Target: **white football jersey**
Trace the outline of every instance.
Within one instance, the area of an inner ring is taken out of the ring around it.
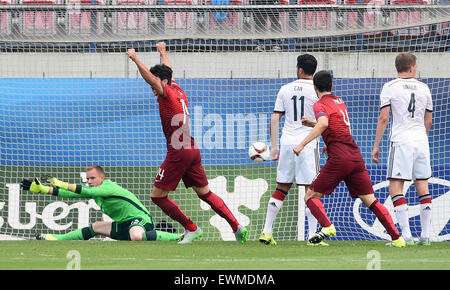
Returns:
[[[429,87],[425,84],[413,78],[397,78],[385,84],[380,95],[380,108],[390,105],[391,113],[391,125],[390,142],[408,142],[428,139],[424,122],[425,111],[433,111],[433,107],[431,93]]]
[[[275,112],[283,112],[285,118],[280,141],[280,145],[297,144],[303,140],[312,129],[312,127],[302,125],[302,116],[306,116],[311,120],[316,121],[315,115],[313,109],[313,105],[318,99],[317,95],[314,89],[313,81],[308,79],[298,79],[281,87],[278,93],[274,109]]]

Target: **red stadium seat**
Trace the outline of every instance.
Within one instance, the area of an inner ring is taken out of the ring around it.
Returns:
[[[165,12],[165,29],[189,29],[193,28],[193,12]],[[192,0],[166,0],[163,2],[167,5],[192,5]]]
[[[239,12],[213,12],[209,14],[209,20],[210,28],[219,28],[217,27],[224,28],[222,27],[231,28],[239,28]],[[206,0],[205,5],[241,5],[243,4],[242,0]]]
[[[22,34],[30,36],[51,35],[56,34],[56,26],[57,16],[55,11],[23,11],[20,16],[20,20],[21,24],[20,27]],[[46,5],[63,4],[62,0],[24,0],[20,2],[24,5]]]
[[[91,22],[92,12],[84,12],[76,11],[76,5],[90,5],[92,2],[92,0],[68,0],[68,5],[73,5],[74,9],[67,10],[66,21],[66,26],[69,34],[92,34],[91,28],[92,24]],[[104,14],[103,12],[96,12],[96,22],[97,34],[103,33],[104,29],[104,22],[103,18]],[[104,5],[104,2],[101,0],[96,0],[96,5]]]
[[[0,12],[0,35],[9,35],[11,32],[12,19],[11,12]],[[12,3],[8,0],[4,0],[6,1],[0,1],[0,5],[8,5]]]
[[[114,14],[113,21],[113,32],[120,34],[144,34],[149,32],[148,21],[148,12],[134,12],[118,12]],[[153,0],[113,0],[113,5],[153,5],[155,1]]]
[[[313,29],[332,29],[332,13],[324,11],[322,12],[317,12],[301,12],[301,27],[308,30]],[[298,4],[304,5],[325,4],[336,4],[336,0],[298,0]]]
[[[376,5],[385,5],[385,0],[364,0],[364,4],[367,5],[367,11],[363,12],[363,28],[368,29],[375,29],[380,27],[380,20],[381,15],[379,11],[376,11]],[[350,29],[358,27],[358,12],[347,12],[347,27]],[[350,5],[354,5],[359,4],[359,0],[346,0],[345,3]],[[367,33],[363,35],[367,37],[372,36],[381,35],[381,31],[376,33]]]
[[[437,34],[443,36],[447,36],[447,38],[450,34],[450,22],[448,22],[446,23],[438,24],[437,27]]]
[[[398,12],[394,12],[393,22],[394,26],[409,25],[419,23],[423,20],[425,15],[424,12],[416,11],[402,11]],[[392,35],[400,37],[415,37],[424,36],[429,33],[428,27],[421,26],[419,27],[412,27],[403,29],[393,30],[391,32]],[[391,5],[427,5],[431,3],[427,0],[393,0]]]

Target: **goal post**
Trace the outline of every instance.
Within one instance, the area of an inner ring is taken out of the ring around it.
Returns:
[[[165,1],[165,5],[156,5],[156,1],[88,1],[38,2],[3,1],[0,8],[0,239],[32,239],[36,232],[62,233],[85,226],[98,220],[108,220],[93,200],[56,198],[22,191],[18,185],[22,179],[49,174],[71,183],[85,184],[83,172],[86,166],[97,164],[103,166],[108,177],[136,194],[149,209],[157,226],[163,221],[170,221],[180,234],[183,228],[163,213],[150,199],[154,178],[165,155],[165,142],[160,123],[158,105],[151,89],[140,76],[136,67],[125,55],[126,48],[135,48],[140,59],[149,67],[161,61],[154,45],[161,40],[166,41],[176,80],[188,95],[191,132],[201,150],[203,164],[212,190],[223,199],[240,223],[249,227],[249,240],[257,240],[263,228],[269,198],[275,189],[276,162],[254,163],[247,156],[249,145],[257,140],[270,144],[269,126],[276,95],[281,86],[295,79],[296,57],[303,53],[312,53],[318,59],[318,70],[329,70],[334,76],[333,93],[343,98],[349,110],[352,133],[362,152],[378,199],[393,213],[386,180],[388,145],[386,132],[381,144],[381,161],[378,166],[370,160],[379,108],[379,94],[384,83],[396,77],[394,59],[399,52],[412,51],[418,58],[417,79],[429,84],[433,99],[433,124],[429,135],[433,176],[429,182],[433,200],[432,241],[450,241],[449,209],[450,165],[448,88],[450,84],[449,30],[450,6],[432,2],[375,1],[362,5],[347,1],[308,1],[278,5],[253,5],[249,2],[229,2],[228,6],[196,2]],[[334,240],[379,240],[388,238],[373,214],[358,201],[351,199],[345,186],[341,183],[332,195],[324,197],[324,205],[338,232]],[[181,182],[171,197],[205,231],[203,239],[208,241],[233,240],[234,236],[228,224]],[[274,236],[277,241],[305,239],[308,228],[304,212],[303,192],[293,186],[274,224]],[[419,203],[414,186],[407,184],[405,188],[413,236],[420,235]],[[322,167],[327,157],[320,155]]]

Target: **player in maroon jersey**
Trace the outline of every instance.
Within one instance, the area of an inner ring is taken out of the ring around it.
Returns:
[[[341,181],[344,181],[352,198],[358,197],[376,216],[385,228],[392,239],[391,245],[395,247],[405,247],[405,242],[398,232],[388,211],[375,197],[371,181],[360,151],[350,132],[350,123],[347,108],[342,99],[331,94],[332,84],[332,75],[326,71],[320,71],[313,76],[313,84],[319,99],[313,106],[317,122],[315,123],[306,118],[302,119],[307,124],[314,125],[313,129],[307,137],[292,150],[298,155],[308,143],[321,135],[326,146],[325,152],[328,156],[327,162],[316,177],[305,195],[306,204],[323,228],[308,240],[312,243],[320,243],[323,239],[336,235],[336,230],[326,214],[324,206],[320,199],[325,194],[331,194]]]
[[[182,178],[186,188],[192,187],[200,199],[209,204],[214,211],[227,220],[235,234],[238,244],[244,244],[247,238],[247,229],[240,225],[229,209],[220,197],[210,191],[207,178],[201,163],[201,157],[200,152],[190,132],[188,123],[189,119],[188,103],[187,96],[173,78],[172,66],[167,55],[165,42],[159,42],[155,46],[161,57],[162,63],[148,69],[137,57],[134,49],[128,49],[126,53],[132,61],[136,64],[141,75],[147,83],[151,86],[159,104],[159,108],[163,131],[167,141],[167,154],[157,173],[151,195],[152,201],[162,209],[167,215],[176,220],[185,228],[184,237],[180,244],[190,243],[203,235],[202,231],[179,207],[168,195],[170,191],[174,191]]]

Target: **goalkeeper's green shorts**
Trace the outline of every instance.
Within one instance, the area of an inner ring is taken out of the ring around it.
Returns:
[[[129,232],[131,228],[135,226],[139,226],[143,228],[146,232],[149,231],[154,230],[154,225],[153,223],[143,219],[144,218],[134,218],[124,222],[115,222],[117,221],[112,222],[110,238],[117,240],[130,240],[130,236]]]

